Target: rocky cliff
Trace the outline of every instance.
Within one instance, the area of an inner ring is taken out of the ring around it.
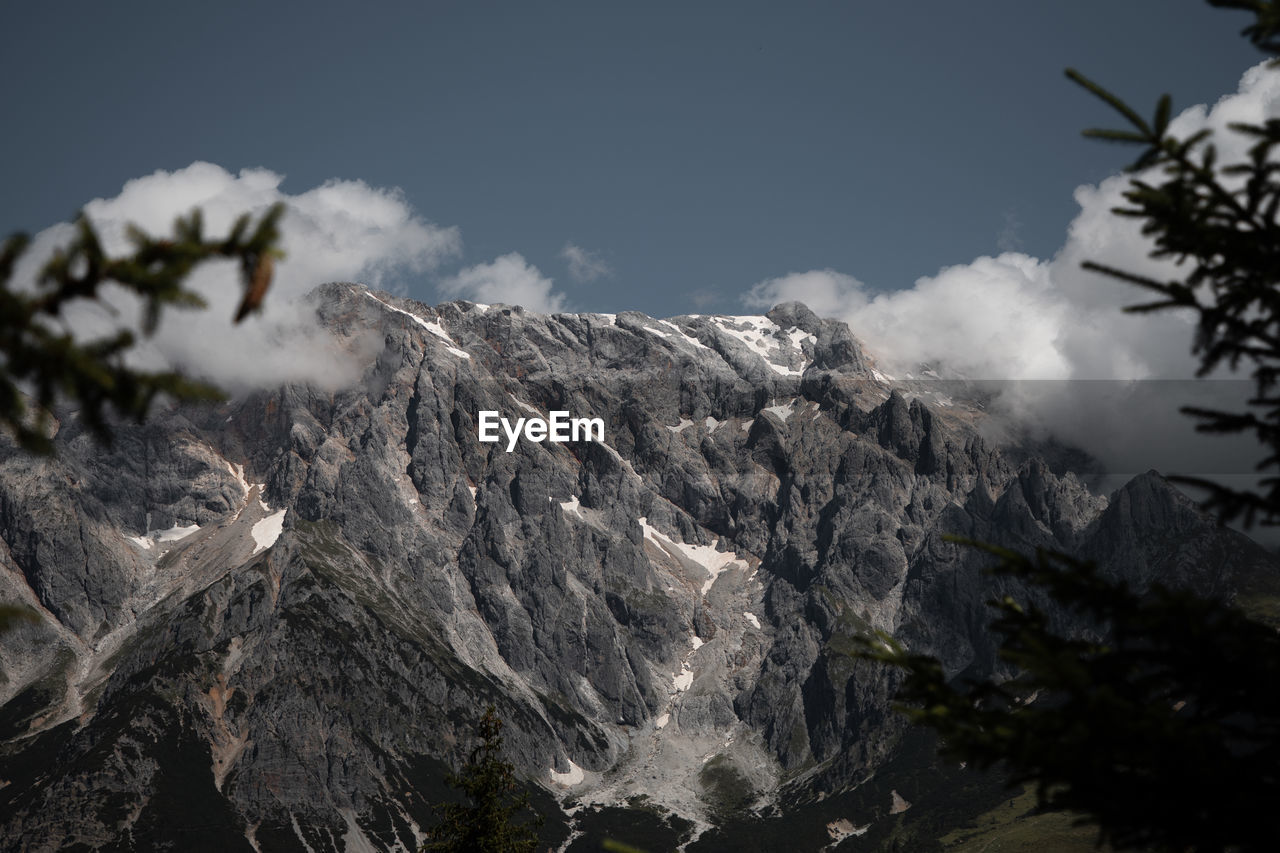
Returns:
[[[1156,474],[1142,475],[1108,498],[1092,495],[1075,477],[983,441],[981,405],[884,377],[847,328],[791,303],[760,317],[531,314],[518,308],[452,303],[433,308],[352,285],[325,285],[314,300],[335,349],[364,365],[360,384],[334,394],[296,385],[250,394],[221,406],[160,411],[144,425],[121,425],[112,447],[97,446],[71,411],[60,413],[57,458],[33,459],[5,444],[0,472],[0,599],[34,606],[41,620],[0,637],[0,849],[413,850],[443,790],[443,770],[463,757],[480,710],[493,703],[506,722],[507,756],[539,791],[550,843],[591,850],[591,816],[643,813],[698,849],[717,849],[718,824],[784,819],[794,804],[832,799],[891,766],[903,727],[890,708],[894,677],[852,657],[854,635],[878,627],[942,658],[951,672],[991,670],[985,557],[944,540],[949,532],[1017,546],[1047,545],[1085,554],[1139,582],[1165,578],[1230,597],[1239,576],[1273,569],[1261,549],[1210,522]],[[562,410],[604,422],[604,441],[478,441],[479,412],[531,418]],[[842,816],[859,832],[890,812],[885,806]]]

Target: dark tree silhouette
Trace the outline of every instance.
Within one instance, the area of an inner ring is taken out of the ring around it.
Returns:
[[[503,723],[492,704],[477,724],[476,733],[480,740],[470,753],[468,762],[460,772],[449,776],[448,783],[464,795],[466,801],[438,804],[435,809],[441,814],[441,822],[431,829],[429,839],[420,850],[436,853],[533,853],[537,844],[536,830],[543,823],[539,815],[527,822],[521,822],[521,814],[532,812],[528,792],[522,792],[514,774],[514,767],[500,758]]]
[[[905,669],[898,706],[913,722],[938,732],[944,754],[986,769],[998,764],[1010,773],[1010,784],[1034,783],[1042,807],[1078,812],[1100,825],[1101,838],[1117,849],[1165,849],[1179,851],[1272,851],[1280,832],[1280,814],[1260,804],[1280,802],[1280,633],[1223,604],[1157,585],[1141,594],[1122,582],[1102,577],[1092,564],[1041,549],[1032,556],[970,542],[1000,558],[993,573],[1039,589],[1085,628],[1068,632],[1043,610],[1008,597],[990,603],[998,615],[990,627],[999,640],[999,657],[1020,672],[1012,679],[950,682],[936,658],[912,653],[885,634],[867,642],[865,655]]]
[[[944,751],[960,759],[1009,771],[1013,783],[1033,783],[1042,807],[1075,811],[1099,827],[1100,840],[1120,849],[1272,851],[1280,834],[1280,669],[1280,634],[1223,603],[1160,587],[1138,592],[1065,554],[1039,550],[1032,556],[970,542],[1000,558],[992,572],[1044,593],[1068,619],[1057,619],[1010,596],[993,602],[999,656],[1019,673],[1011,679],[948,680],[938,660],[911,652],[886,635],[863,639],[863,656],[905,669],[899,706],[910,718],[940,734]],[[1076,70],[1067,76],[1119,112],[1129,128],[1085,131],[1092,138],[1141,147],[1119,215],[1138,219],[1153,244],[1152,257],[1173,261],[1180,277],[1165,281],[1092,262],[1086,268],[1157,294],[1157,300],[1127,309],[1136,313],[1188,308],[1198,317],[1193,346],[1203,376],[1222,365],[1250,372],[1255,391],[1244,412],[1184,409],[1204,432],[1253,434],[1263,449],[1258,489],[1233,489],[1195,478],[1175,478],[1209,490],[1208,508],[1247,525],[1280,523],[1280,164],[1272,155],[1280,139],[1280,117],[1228,127],[1249,141],[1246,159],[1222,164],[1209,129],[1179,139],[1170,133],[1171,100],[1162,96],[1150,121]],[[1214,6],[1251,11],[1255,20],[1243,33],[1264,52],[1280,55],[1280,7],[1264,0],[1208,0]]]
[[[39,453],[53,452],[49,432],[51,406],[63,399],[79,406],[81,417],[101,440],[109,441],[108,409],[142,421],[158,394],[182,401],[220,399],[219,389],[173,371],[151,372],[129,368],[125,358],[137,339],[127,329],[101,339],[79,342],[62,320],[62,310],[75,301],[96,301],[103,286],[111,283],[139,296],[143,305],[143,335],[155,332],[164,308],[204,308],[200,295],[184,287],[189,274],[200,264],[220,257],[239,261],[245,292],[234,322],[257,310],[271,282],[274,258],[280,257],[278,224],[285,208],[277,204],[253,225],[248,214],[238,219],[225,239],[206,239],[199,209],[177,219],[171,239],[155,239],[134,226],[128,230],[134,252],[122,258],[107,258],[93,225],[82,214],[76,222],[76,234],[70,245],[56,252],[43,266],[34,290],[26,290],[12,281],[15,265],[30,243],[27,235],[12,235],[0,248],[0,423],[10,431],[24,450]]]
[[[1251,143],[1245,161],[1221,164],[1210,128],[1180,139],[1169,132],[1171,98],[1162,96],[1149,123],[1123,101],[1077,71],[1069,68],[1066,75],[1115,109],[1130,125],[1125,129],[1086,129],[1086,137],[1141,147],[1141,153],[1128,170],[1133,174],[1125,196],[1128,206],[1114,209],[1117,216],[1138,219],[1154,246],[1151,258],[1175,261],[1182,277],[1164,281],[1098,263],[1086,262],[1083,267],[1157,294],[1157,300],[1125,309],[1139,313],[1188,308],[1198,317],[1192,352],[1200,357],[1200,377],[1225,364],[1232,369],[1249,368],[1255,391],[1246,411],[1228,412],[1188,407],[1182,411],[1201,421],[1197,430],[1214,433],[1252,432],[1266,453],[1257,468],[1266,474],[1257,490],[1231,489],[1208,479],[1180,476],[1171,479],[1209,491],[1206,508],[1217,511],[1225,522],[1241,518],[1245,525],[1280,523],[1280,337],[1280,180],[1272,153],[1280,139],[1280,117],[1269,118],[1262,124],[1232,123],[1229,130]],[[1280,6],[1268,0],[1209,0],[1211,6],[1251,10],[1256,21],[1243,31],[1263,52],[1280,55]]]

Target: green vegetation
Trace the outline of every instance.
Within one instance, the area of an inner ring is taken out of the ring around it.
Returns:
[[[1020,672],[1014,679],[949,683],[938,660],[909,652],[887,635],[870,655],[906,669],[901,708],[914,723],[933,729],[942,737],[944,753],[983,769],[1003,765],[1015,784],[1034,783],[1040,807],[1083,813],[1099,825],[1102,838],[1120,850],[1154,846],[1180,850],[1267,850],[1274,839],[1275,816],[1254,805],[1280,794],[1280,634],[1221,603],[1156,585],[1143,595],[1100,575],[1093,565],[1044,550],[1031,557],[982,544],[1001,561],[993,572],[1047,592],[1054,603],[1079,619],[1085,628],[1068,631],[1038,608],[1021,604],[1010,596],[992,604],[999,616],[991,627],[1000,640],[1000,657]]]
[[[24,450],[45,454],[52,452],[50,408],[61,399],[76,403],[84,421],[102,441],[111,439],[107,409],[142,421],[157,395],[164,394],[181,401],[215,400],[221,396],[214,386],[191,380],[178,371],[149,372],[128,367],[126,357],[137,341],[130,330],[86,342],[77,340],[65,322],[64,310],[75,303],[100,302],[100,291],[110,283],[141,299],[143,335],[154,334],[164,308],[204,308],[204,299],[184,285],[189,276],[201,263],[220,258],[239,261],[245,291],[234,322],[259,309],[272,278],[275,258],[280,257],[278,222],[285,208],[276,204],[252,228],[250,215],[241,216],[223,240],[206,239],[200,210],[177,219],[171,239],[155,239],[134,226],[128,231],[134,252],[122,258],[108,258],[92,225],[82,214],[76,222],[74,240],[44,263],[33,291],[13,280],[13,272],[31,240],[24,234],[13,235],[0,246],[0,424],[10,431]],[[34,412],[28,410],[26,390],[37,406]]]
[[[719,754],[707,761],[699,772],[699,780],[704,792],[702,797],[714,814],[722,815],[737,813],[749,807],[754,796],[754,791],[749,781],[724,754]]]
[[[1205,128],[1181,139],[1170,133],[1171,98],[1162,96],[1149,123],[1123,101],[1077,71],[1068,68],[1067,76],[1116,110],[1131,127],[1124,129],[1092,129],[1084,132],[1090,138],[1138,146],[1143,150],[1128,170],[1132,175],[1125,198],[1129,205],[1112,210],[1117,216],[1141,220],[1143,233],[1153,242],[1152,258],[1175,262],[1182,277],[1165,281],[1089,261],[1083,267],[1156,294],[1157,300],[1125,309],[1133,314],[1184,309],[1198,318],[1191,351],[1200,358],[1199,376],[1206,376],[1224,364],[1234,371],[1249,365],[1256,393],[1245,412],[1226,412],[1185,406],[1182,411],[1200,421],[1196,429],[1210,434],[1253,433],[1265,453],[1257,470],[1274,472],[1256,490],[1233,489],[1207,479],[1183,476],[1172,479],[1210,492],[1206,506],[1227,521],[1243,518],[1245,525],[1280,522],[1280,432],[1280,394],[1276,393],[1280,372],[1280,226],[1280,180],[1272,153],[1280,139],[1280,117],[1269,117],[1263,124],[1231,123],[1228,129],[1249,144],[1245,160],[1221,164],[1211,129]],[[1280,55],[1280,6],[1270,0],[1208,0],[1213,6],[1252,10],[1257,22],[1244,31],[1263,51]]]
[[[0,741],[24,734],[36,720],[56,706],[66,695],[68,673],[75,663],[74,655],[67,648],[61,648],[43,674],[6,702],[0,709]]]
[[[20,623],[25,622],[29,624],[39,624],[41,619],[37,611],[25,605],[0,604],[0,634],[17,627]]]
[[[459,773],[450,775],[448,783],[464,795],[466,802],[449,802],[436,806],[442,821],[430,830],[430,837],[420,850],[438,853],[533,853],[538,843],[536,831],[543,821],[537,815],[530,821],[523,820],[522,815],[531,810],[528,792],[522,792],[514,776],[514,768],[499,757],[502,746],[502,722],[493,706],[489,706],[477,726],[478,744],[472,749],[468,763]]]
[[[1046,593],[1066,618],[1054,617],[1009,595],[992,603],[1000,658],[1016,670],[1016,678],[948,681],[938,660],[912,653],[886,635],[864,639],[864,655],[905,669],[900,708],[916,723],[939,733],[944,753],[981,767],[1007,770],[1013,783],[1030,783],[1039,809],[1077,812],[1096,827],[1098,840],[1119,849],[1271,851],[1280,832],[1280,815],[1265,805],[1280,797],[1280,634],[1249,615],[1275,623],[1276,579],[1247,578],[1241,601],[1247,612],[1158,585],[1141,592],[1100,574],[1093,564],[1042,549],[1031,556],[972,542],[1000,559],[992,573]],[[1193,346],[1203,376],[1222,366],[1249,369],[1256,393],[1242,413],[1186,409],[1204,432],[1253,434],[1265,453],[1257,469],[1267,474],[1256,491],[1233,489],[1191,477],[1179,480],[1209,490],[1209,508],[1246,524],[1280,522],[1280,222],[1280,167],[1271,156],[1280,139],[1280,118],[1228,127],[1249,143],[1244,161],[1221,164],[1209,129],[1179,139],[1170,133],[1171,101],[1162,96],[1150,121],[1079,72],[1067,71],[1069,77],[1119,112],[1128,129],[1086,131],[1089,137],[1141,147],[1119,216],[1137,218],[1153,244],[1152,258],[1174,261],[1181,277],[1167,282],[1092,262],[1085,267],[1159,295],[1130,311],[1190,310],[1198,319]],[[1252,11],[1256,20],[1244,33],[1263,51],[1280,55],[1280,6],[1259,0],[1210,0],[1211,5]],[[991,849],[1032,825],[1007,826],[977,849]],[[1068,844],[1046,816],[1035,824],[1057,843]]]
[[[1062,812],[1046,812],[1039,809],[1034,791],[1027,789],[940,839],[942,849],[951,853],[1016,853],[1020,851],[1039,853],[1075,853],[1092,848],[1097,834],[1096,829],[1081,825],[1078,817]]]

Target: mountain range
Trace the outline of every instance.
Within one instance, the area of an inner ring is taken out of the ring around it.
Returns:
[[[310,301],[333,350],[359,367],[360,382],[336,391],[305,383],[246,392],[221,405],[158,408],[144,424],[120,423],[104,447],[70,410],[58,411],[55,457],[33,457],[0,438],[0,600],[31,606],[40,618],[0,635],[0,850],[415,850],[488,705],[505,721],[505,757],[530,785],[551,849],[594,851],[605,834],[657,849],[791,849],[873,849],[904,837],[927,842],[1009,797],[997,783],[972,771],[938,765],[931,746],[891,708],[897,675],[856,657],[855,638],[878,628],[941,660],[949,674],[999,672],[985,601],[1013,589],[983,572],[991,558],[945,537],[1067,550],[1139,585],[1158,580],[1229,599],[1277,573],[1273,556],[1240,534],[1219,526],[1154,471],[1101,496],[1043,447],[998,438],[982,399],[957,385],[888,377],[846,326],[791,302],[758,317],[555,314],[457,301],[433,307],[348,283],[319,287]],[[604,423],[602,440],[481,442],[478,418],[488,410],[514,421],[565,412]]]

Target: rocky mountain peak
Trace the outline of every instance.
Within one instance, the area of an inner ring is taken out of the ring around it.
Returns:
[[[979,409],[957,399],[944,406],[879,374],[848,327],[789,302],[760,317],[538,314],[516,307],[455,302],[433,307],[345,283],[318,288],[313,305],[334,346],[361,366],[360,382],[337,392],[299,384],[255,392],[218,406],[160,411],[145,425],[121,424],[111,449],[94,445],[71,412],[62,412],[56,459],[32,459],[5,445],[0,466],[0,598],[30,604],[42,619],[0,638],[0,737],[4,737],[3,849],[180,844],[197,813],[206,841],[243,850],[412,849],[442,791],[443,770],[464,756],[478,711],[492,703],[507,723],[507,754],[554,815],[549,831],[570,850],[591,820],[643,804],[675,841],[712,843],[731,821],[777,819],[779,805],[851,789],[893,756],[903,726],[890,710],[894,678],[852,658],[852,637],[873,627],[891,631],[958,671],[995,666],[983,614],[992,589],[980,556],[945,539],[952,533],[1014,546],[1070,547],[1142,582],[1168,577],[1228,594],[1230,572],[1268,563],[1260,549],[1208,521],[1156,475],[1143,475],[1107,501],[1034,458],[1016,465],[978,436]],[[557,411],[588,426],[574,438],[557,440]],[[880,820],[870,813],[848,817],[858,827]],[[490,412],[497,440],[483,438]]]

